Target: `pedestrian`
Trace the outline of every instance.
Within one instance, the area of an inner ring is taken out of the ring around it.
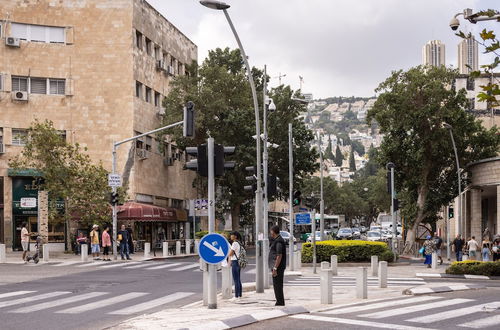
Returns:
[[[270,233],[272,238],[272,243],[271,243],[269,256],[272,269],[273,285],[276,301],[276,306],[284,306],[285,302],[283,290],[283,286],[284,274],[286,266],[286,245],[284,240],[280,234],[280,228],[276,225],[271,227]]]
[[[465,244],[464,240],[462,239],[460,234],[458,234],[451,244],[453,246],[456,256],[456,261],[462,261],[464,244]]]
[[[475,236],[472,236],[471,241],[470,239],[467,243],[467,247],[469,254],[469,259],[474,260],[476,260],[477,252],[479,248],[479,245],[475,239]]]
[[[482,257],[482,261],[486,262],[489,261],[490,261],[491,249],[491,245],[492,245],[488,238],[487,237],[483,240],[482,247],[482,251],[481,249]]]
[[[230,234],[230,239],[232,242],[230,250],[228,255],[228,259],[231,265],[232,273],[233,280],[235,288],[235,295],[234,299],[238,300],[238,299],[242,297],[241,269],[239,262],[239,259],[242,247],[241,238],[240,232],[235,231]]]
[[[99,234],[98,230],[99,226],[96,224],[94,224],[90,233],[91,245],[91,251],[93,258],[93,260],[100,260],[100,256],[99,258],[100,253]]]
[[[111,246],[111,239],[109,233],[109,226],[106,225],[102,234],[103,257],[103,260],[106,261],[111,261],[110,257],[109,256],[109,250]]]
[[[425,258],[424,265],[427,265],[427,268],[431,268],[432,260],[432,255],[435,251],[436,250],[435,243],[432,239],[430,235],[427,235],[426,240],[423,245],[424,249],[424,254]]]
[[[500,237],[498,237],[494,239],[493,244],[492,250],[493,256],[493,261],[500,261]]]
[[[26,263],[27,263],[26,256],[29,246],[29,241],[30,235],[28,229],[26,228],[28,223],[24,222],[22,224],[21,234],[20,232],[21,245],[23,250],[22,260]]]
[[[125,225],[121,225],[121,229],[118,233],[118,237],[117,239],[120,243],[120,251],[121,259],[125,261],[125,256],[127,260],[131,260],[130,256],[129,255],[129,246],[128,242],[129,238],[129,232],[126,230]]]
[[[435,245],[435,251],[438,258],[441,266],[443,263],[441,246],[442,246],[443,241],[436,231],[433,238]]]
[[[77,254],[81,254],[82,249],[82,245],[87,243],[87,238],[84,234],[83,231],[79,231],[78,234],[78,236],[76,240],[77,252]]]

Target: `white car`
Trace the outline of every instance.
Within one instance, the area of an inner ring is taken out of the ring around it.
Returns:
[[[382,236],[380,231],[368,231],[366,236],[368,241],[380,241],[382,240]]]
[[[287,245],[289,244],[290,238],[290,233],[286,231],[280,231],[280,234],[281,236],[284,240]],[[293,237],[293,241],[295,242],[297,241],[295,237]]]
[[[320,233],[321,233],[320,231],[316,231],[315,240],[316,242],[321,241],[321,237]],[[331,234],[328,233],[328,231],[325,231],[325,240],[331,240]],[[311,235],[307,238],[307,242],[312,242],[312,235]]]

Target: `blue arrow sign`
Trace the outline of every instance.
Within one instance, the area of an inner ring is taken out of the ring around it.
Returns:
[[[310,225],[311,223],[311,218],[309,213],[296,213],[295,216],[295,224],[300,225]]]
[[[226,238],[219,234],[214,233],[205,235],[200,241],[199,248],[199,255],[206,263],[213,264],[217,264],[221,262],[226,259],[229,252],[230,247],[228,242]]]

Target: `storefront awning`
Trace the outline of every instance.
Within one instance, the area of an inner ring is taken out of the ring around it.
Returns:
[[[178,221],[187,221],[187,214],[185,210],[178,209],[174,208],[165,208],[153,205],[134,202],[128,202],[118,207],[118,212],[117,217],[119,221],[129,220],[136,221],[169,221],[173,222]]]

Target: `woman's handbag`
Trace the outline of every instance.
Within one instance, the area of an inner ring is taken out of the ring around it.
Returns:
[[[419,251],[419,254],[423,254],[425,250],[424,246],[423,248],[422,246]]]

